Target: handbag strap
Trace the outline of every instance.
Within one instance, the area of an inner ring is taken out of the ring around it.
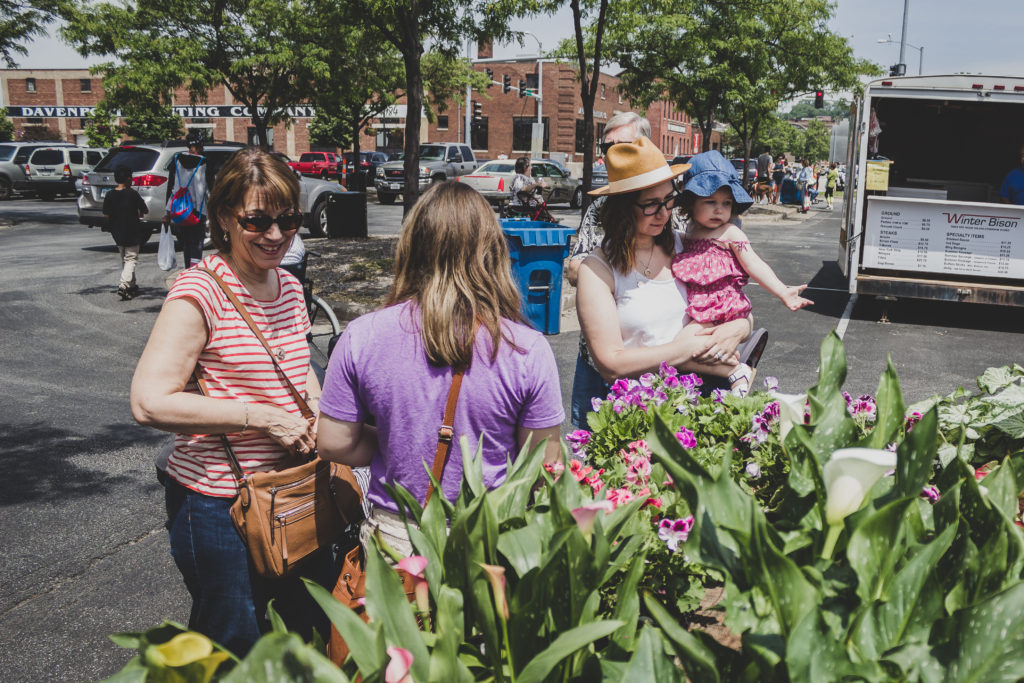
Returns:
[[[240,490],[244,481],[244,473],[229,441],[226,434],[221,434],[220,438],[227,455],[230,468]],[[210,397],[211,395],[207,385],[207,380],[203,378],[201,365],[197,364],[192,376],[194,381],[203,395]]]
[[[448,393],[442,424],[438,431],[438,441],[432,468],[432,474],[434,480],[440,483],[445,469],[454,435],[453,420],[464,374],[464,369],[453,372],[452,383]],[[429,483],[424,502],[424,508],[429,501],[434,491],[433,479]]]
[[[314,414],[301,394],[296,388],[280,365],[275,354],[254,320],[241,302],[219,275],[209,268],[201,267],[197,269],[210,275],[219,286],[247,324],[255,336],[261,343],[268,353],[277,371],[281,374],[301,413],[307,419],[313,418]]]

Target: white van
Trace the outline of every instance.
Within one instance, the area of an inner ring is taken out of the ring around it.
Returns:
[[[51,199],[57,194],[76,194],[75,182],[82,175],[96,166],[106,153],[106,149],[96,148],[53,146],[44,146],[33,151],[26,164],[24,180],[16,184],[19,190],[35,193],[39,197],[45,200]]]
[[[892,77],[871,81],[852,106],[847,165],[849,172],[840,237],[839,265],[847,276],[850,292],[859,294],[1024,306],[1024,207],[1001,203],[999,193],[1005,174],[1021,165],[1019,154],[1024,138],[1024,78],[971,75]]]

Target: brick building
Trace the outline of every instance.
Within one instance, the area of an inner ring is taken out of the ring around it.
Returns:
[[[104,96],[102,78],[90,75],[88,69],[17,69],[0,71],[0,102],[7,108],[18,138],[42,137],[86,144],[86,118]],[[255,133],[247,109],[237,104],[223,85],[210,90],[204,103],[191,106],[186,90],[180,89],[174,93],[172,105],[177,113],[182,116],[186,129],[205,129],[216,139],[237,142],[251,142]],[[314,113],[313,107],[296,106],[292,108],[295,118],[291,125],[279,124],[269,132],[273,148],[294,157],[309,149],[308,124]]]
[[[473,64],[480,73],[491,68],[495,83],[484,94],[473,92],[471,101],[480,103],[481,120],[471,123],[471,145],[480,158],[494,158],[503,153],[513,157],[530,152],[532,125],[537,122],[538,105],[544,126],[543,155],[556,157],[568,163],[583,161],[583,112],[576,69],[568,64],[546,61],[542,65],[541,101],[534,97],[520,97],[517,89],[521,80],[534,92],[538,92],[538,63],[535,57],[505,60],[481,59]],[[0,69],[0,103],[7,107],[18,137],[46,137],[85,144],[86,117],[103,97],[102,78],[90,75],[88,69]],[[223,85],[210,90],[203,103],[190,106],[187,92],[181,88],[175,93],[172,106],[183,119],[186,129],[206,129],[215,139],[248,143],[255,135],[246,108],[237,104]],[[689,116],[661,100],[643,112],[652,122],[652,137],[668,158],[699,149],[699,136]],[[402,99],[381,117],[372,121],[361,138],[361,150],[401,150],[406,107]],[[307,127],[315,112],[313,107],[298,105],[291,108],[294,118],[290,124],[277,124],[270,133],[272,147],[294,158],[311,148]],[[615,75],[601,74],[594,109],[595,142],[601,141],[606,120],[623,111],[636,111],[618,91],[620,81]],[[424,141],[450,142],[465,140],[465,108],[452,102],[431,125],[424,116],[420,137]],[[508,74],[513,90],[503,94],[502,82]]]

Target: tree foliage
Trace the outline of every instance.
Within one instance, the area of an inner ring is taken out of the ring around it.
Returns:
[[[732,124],[748,152],[761,124],[774,113],[780,101],[817,88],[841,90],[857,88],[859,74],[880,72],[876,65],[854,58],[846,39],[830,31],[827,26],[835,7],[827,0],[623,0],[629,6],[608,36],[614,57],[625,69],[622,84],[627,95],[644,105],[664,97],[692,115],[701,129],[703,149],[708,149],[713,122],[721,120]]]
[[[35,36],[45,34],[47,26],[53,21],[64,4],[63,0],[0,0],[0,57],[8,68],[16,68],[15,55],[27,55],[27,49],[22,43],[31,39]]]
[[[312,14],[308,0],[144,0],[126,5],[109,3],[81,4],[68,14],[68,24],[61,33],[84,56],[108,56],[117,59],[99,67],[120,89],[137,97],[147,94],[169,105],[175,88],[187,88],[192,104],[203,100],[212,88],[222,83],[237,103],[248,106],[260,144],[267,145],[267,128],[290,118],[283,107],[304,101],[310,93],[316,79],[326,74],[322,48],[307,44],[308,26]]]
[[[7,116],[8,112],[6,108],[0,108],[0,142],[13,141],[15,129],[12,120]]]
[[[802,99],[793,104],[789,111],[780,114],[781,118],[789,120],[793,120],[807,118],[813,118],[819,116],[830,116],[836,119],[841,119],[849,117],[850,107],[850,102],[843,98],[830,102],[826,101],[824,107],[820,109],[814,107],[813,99]]]
[[[508,26],[509,17],[523,11],[520,5],[504,0],[480,6],[473,0],[419,0],[412,2],[395,2],[391,0],[344,0],[360,21],[377,31],[384,41],[399,52],[403,61],[407,107],[404,142],[404,207],[407,212],[418,198],[420,130],[425,99],[424,55],[428,41],[434,53],[454,60],[466,39],[503,38],[513,35]]]

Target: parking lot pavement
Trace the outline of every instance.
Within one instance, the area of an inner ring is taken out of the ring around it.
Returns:
[[[4,358],[0,419],[0,465],[5,473],[0,483],[0,590],[0,679],[13,681],[94,680],[112,675],[132,655],[108,642],[109,633],[146,628],[165,618],[186,621],[189,601],[167,549],[162,494],[153,474],[152,457],[165,435],[132,422],[127,397],[132,371],[166,293],[163,273],[155,265],[155,240],[144,248],[138,271],[141,296],[123,303],[113,294],[120,262],[109,234],[78,225],[72,201],[15,200],[0,203],[0,275],[0,357]],[[1019,309],[931,302],[859,300],[852,305],[836,261],[840,212],[813,211],[799,220],[773,222],[745,221],[744,228],[758,252],[788,284],[808,283],[814,306],[794,313],[753,283],[747,289],[758,325],[769,329],[770,339],[759,374],[778,376],[783,392],[801,392],[815,382],[820,341],[833,329],[842,327],[848,358],[847,390],[852,394],[873,393],[890,355],[909,401],[967,386],[988,367],[1022,361],[1024,318]],[[567,413],[579,332],[566,330],[548,337],[557,360]],[[397,235],[402,208],[370,206],[370,219],[382,233]],[[555,210],[567,225],[577,225],[579,212]]]

